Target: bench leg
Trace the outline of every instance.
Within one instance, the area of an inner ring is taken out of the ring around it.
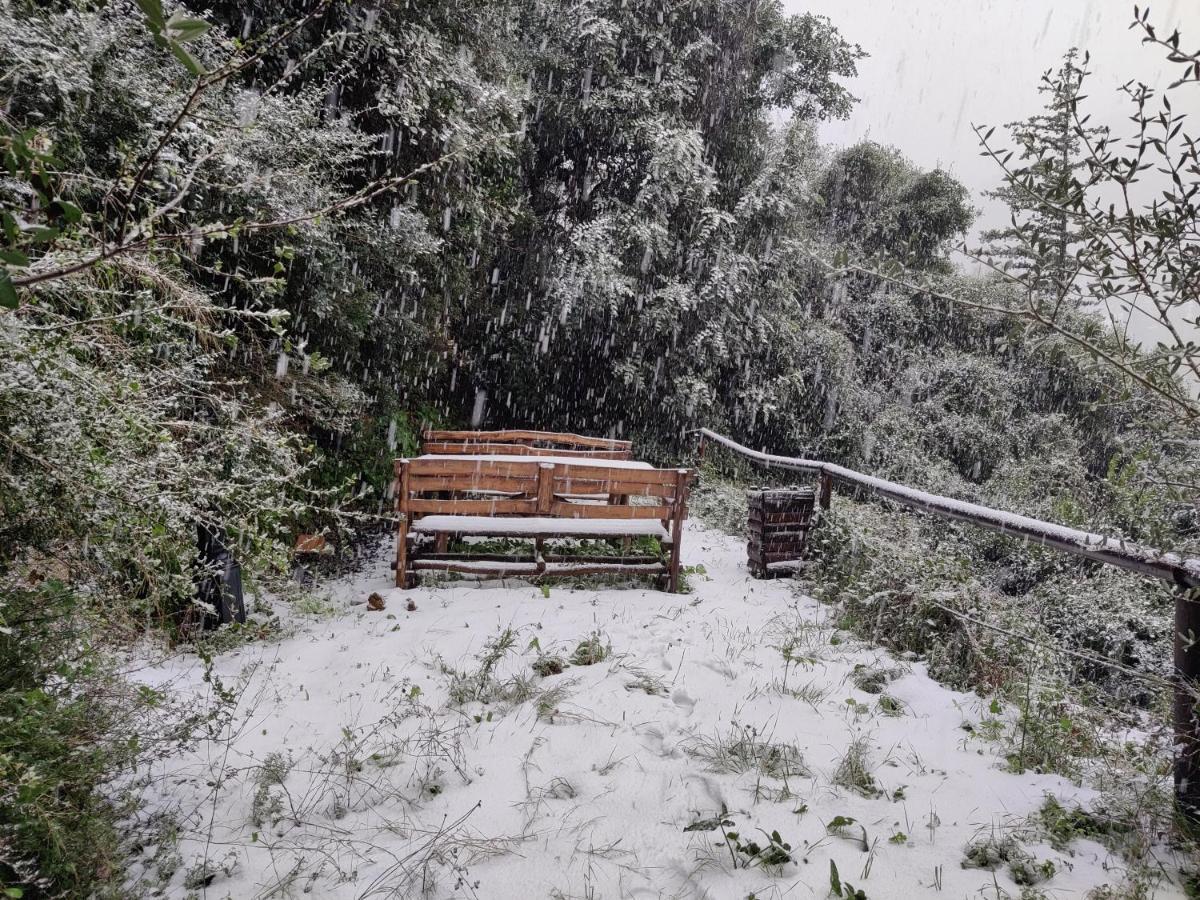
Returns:
[[[670,549],[669,568],[667,580],[667,589],[669,593],[678,593],[679,589],[680,568],[680,541],[676,540],[672,544]]]
[[[411,573],[409,569],[410,550],[407,535],[407,523],[402,521],[397,538],[396,565],[395,569],[396,587],[406,589],[413,587]]]

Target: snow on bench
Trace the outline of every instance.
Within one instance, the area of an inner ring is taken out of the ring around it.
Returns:
[[[486,536],[534,537],[539,536],[588,537],[652,536],[665,540],[671,536],[658,520],[613,518],[607,519],[540,517],[511,518],[486,516],[431,515],[414,521],[409,531],[421,533],[435,533],[440,532]]]

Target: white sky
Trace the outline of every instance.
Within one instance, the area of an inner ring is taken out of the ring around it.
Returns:
[[[825,141],[845,145],[866,138],[895,146],[921,167],[941,166],[956,175],[972,192],[984,227],[1007,222],[1005,211],[979,195],[997,184],[995,164],[981,156],[970,124],[1001,125],[1037,113],[1042,103],[1037,89],[1042,73],[1060,62],[1063,54],[1073,45],[1092,53],[1089,101],[1094,120],[1119,127],[1127,111],[1116,89],[1133,76],[1155,86],[1170,67],[1160,49],[1141,45],[1137,32],[1130,31],[1133,3],[1122,0],[782,0],[789,13],[811,12],[829,17],[849,41],[860,44],[871,56],[859,62],[859,76],[847,84],[860,101],[848,121],[832,123],[821,130]],[[1151,21],[1163,36],[1179,27],[1186,47],[1200,44],[1200,0],[1161,0],[1151,3]]]

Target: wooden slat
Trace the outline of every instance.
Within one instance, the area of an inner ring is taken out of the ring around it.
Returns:
[[[469,574],[521,577],[536,575],[539,571],[535,563],[531,562],[518,568],[514,566],[510,567],[491,567],[472,564],[466,559],[453,560],[420,558],[413,561],[412,566],[415,570],[454,572]]]
[[[662,484],[671,485],[675,484],[677,469],[616,469],[605,467],[589,466],[582,463],[565,463],[556,465],[555,479],[568,479],[578,481],[597,481],[610,482],[616,480],[633,484]]]
[[[409,511],[433,514],[458,515],[535,514],[538,508],[535,500],[510,500],[506,499],[488,500],[443,500],[419,498],[412,498],[408,504]]]
[[[533,447],[523,444],[440,442],[428,442],[422,445],[422,453],[448,455],[463,454],[525,456],[555,456],[585,459],[602,459],[623,460],[629,458],[631,451],[625,450],[591,449],[571,449],[559,447]]]
[[[481,477],[510,477],[536,479],[539,464],[534,460],[527,462],[503,462],[476,460],[440,459],[418,459],[409,460],[410,473],[415,476],[438,476],[470,474],[474,473]]]
[[[583,519],[661,519],[667,514],[664,507],[656,506],[628,506],[601,504],[571,503],[558,501],[552,504],[551,515],[558,518]]]
[[[515,430],[479,431],[430,430],[424,433],[423,440],[427,442],[509,443],[516,442],[554,442],[567,446],[613,450],[632,450],[632,441],[585,436],[572,433],[564,433],[513,429]]]
[[[616,478],[605,481],[570,477],[568,478],[555,478],[555,494],[586,495],[648,496],[664,498],[672,497],[675,492],[675,484],[636,482]]]
[[[410,478],[409,489],[414,493],[433,491],[496,491],[508,493],[523,493],[532,492],[536,486],[536,478],[493,476],[488,475],[480,476],[465,474],[455,474],[436,476],[419,476]]]
[[[561,565],[553,570],[541,571],[533,564],[520,567],[494,567],[472,565],[469,561],[417,560],[412,564],[415,570],[453,572],[500,577],[568,577],[595,574],[657,575],[665,573],[668,569],[661,562],[649,561],[643,564],[597,564]]]

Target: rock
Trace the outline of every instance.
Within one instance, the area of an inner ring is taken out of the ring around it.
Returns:
[[[367,608],[371,611],[381,611],[385,609],[386,605],[384,598],[377,592],[372,592],[367,599]]]
[[[407,611],[411,612],[415,612],[417,610],[417,606],[414,600],[410,598],[406,603],[406,607]]]

